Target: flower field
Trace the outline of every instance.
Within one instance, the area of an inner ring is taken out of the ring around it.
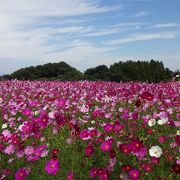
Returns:
[[[98,179],[102,180],[113,179],[133,180],[142,179],[147,180],[162,179],[173,180],[180,179],[180,89],[180,82],[175,82],[152,84],[132,82],[128,83],[99,82],[79,81],[75,82],[43,81],[0,81],[0,179],[12,179],[21,180],[25,179],[34,180],[41,180],[60,179],[75,180]]]

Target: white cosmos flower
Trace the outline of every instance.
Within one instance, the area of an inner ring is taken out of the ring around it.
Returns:
[[[8,128],[6,127],[8,126],[7,123],[3,123],[5,124],[2,124],[2,129]]]
[[[180,135],[180,130],[177,130],[177,135]]]
[[[168,122],[168,118],[162,118],[156,122],[160,125],[163,125],[167,123]]]
[[[155,145],[157,146],[152,146],[149,150],[149,152],[150,156],[158,158],[162,155],[162,150],[159,146]]]
[[[155,125],[156,124],[156,120],[154,119],[150,119],[148,122],[148,124],[150,127]]]

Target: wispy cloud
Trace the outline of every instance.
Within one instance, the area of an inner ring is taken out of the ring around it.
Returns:
[[[109,45],[116,45],[128,43],[132,42],[141,41],[155,40],[158,39],[171,39],[176,37],[179,33],[180,32],[161,32],[159,33],[149,33],[133,34],[130,35],[126,38],[124,38],[116,40],[112,40],[104,43],[104,44]]]
[[[89,25],[84,25],[82,24],[88,20],[84,17],[87,15],[92,15],[100,13],[105,13],[117,10],[120,7],[114,6],[108,6],[100,5],[97,0],[93,1],[87,0],[70,0],[66,1],[52,0],[29,0],[31,1],[18,0],[14,1],[10,0],[0,1],[0,58],[8,59],[40,59],[45,57],[48,52],[56,51],[58,49],[64,49],[71,45],[73,40],[74,36],[83,34],[92,31],[93,27]],[[51,19],[56,19],[55,25],[51,25]],[[75,18],[79,16],[79,19]]]
[[[122,32],[129,31],[137,30],[141,29],[142,24],[143,25],[145,25],[148,23],[138,22],[127,22],[125,23],[121,23],[109,26],[103,26],[96,29],[92,30],[93,31],[84,35],[86,36],[93,37],[98,36],[102,36],[106,35],[117,34]]]
[[[150,14],[150,12],[145,11],[141,11],[132,16],[135,18],[137,18],[145,16]]]
[[[155,28],[163,28],[176,27],[180,27],[180,24],[176,23],[166,23],[164,24],[159,24],[152,26]]]
[[[104,30],[104,29],[91,33],[84,35],[87,36],[92,37],[96,36],[100,36],[109,35],[122,32],[135,29],[138,29],[138,26],[130,28],[120,28],[122,27],[117,28],[119,27]]]
[[[29,65],[45,63],[51,60],[56,61],[65,60],[73,65],[73,61],[77,66],[77,62],[81,62],[80,65],[84,64],[85,68],[89,65],[93,65],[103,63],[104,60],[108,61],[117,58],[120,53],[125,51],[119,52],[123,46],[119,46],[117,45],[139,41],[145,41],[159,39],[167,39],[176,38],[178,35],[177,31],[179,27],[178,18],[177,20],[173,14],[168,15],[173,18],[167,23],[158,23],[158,20],[154,21],[154,16],[157,15],[160,22],[164,22],[162,16],[158,16],[159,11],[156,13],[156,8],[150,10],[149,5],[152,1],[159,1],[157,0],[116,0],[112,1],[98,0],[15,0],[2,0],[0,3],[0,71],[5,72],[10,66],[12,71],[14,68]],[[141,17],[149,15],[151,12],[152,20],[141,22]],[[153,32],[162,30],[163,28],[167,28],[169,32]],[[138,52],[138,47],[133,50]],[[176,49],[176,44],[172,49]],[[134,18],[131,17],[134,12]],[[150,29],[151,33],[145,33],[149,31]],[[103,62],[99,62],[101,58]]]

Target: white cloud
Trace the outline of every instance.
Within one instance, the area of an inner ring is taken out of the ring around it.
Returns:
[[[159,33],[146,33],[132,34],[130,35],[126,38],[119,39],[115,40],[107,41],[109,42],[104,42],[105,45],[116,45],[123,44],[131,42],[142,41],[152,40],[159,39],[171,39],[176,37],[179,33],[180,32],[159,32],[161,33],[157,32]]]
[[[95,57],[100,55],[101,54],[110,52],[116,48],[114,47],[101,47],[95,46],[95,45],[88,42],[84,42],[79,40],[76,40],[72,42],[72,47],[67,49],[68,50],[58,52],[56,53],[49,53],[46,55],[46,59],[62,59],[68,61],[75,61],[93,59]]]
[[[180,24],[176,23],[167,23],[163,24],[158,24],[152,27],[157,28],[163,28],[176,27],[180,27]]]
[[[117,24],[112,24],[118,22],[118,18],[123,18],[121,12],[121,5],[119,4],[103,6],[102,1],[96,0],[22,0],[0,0],[0,71],[4,73],[15,70],[15,67],[20,67],[28,65],[39,64],[48,62],[53,59],[53,61],[65,60],[75,64],[84,63],[85,67],[102,64],[104,60],[107,64],[113,59],[115,59],[116,50],[114,46],[121,44],[135,41],[139,41],[155,39],[168,39],[177,37],[177,33],[173,32],[132,34],[125,38],[108,41],[103,44],[110,45],[110,47],[100,45],[99,36],[112,35],[131,30],[134,31],[134,30],[146,28],[148,23],[136,22],[124,22]],[[167,24],[160,24],[156,27],[175,27],[175,23],[169,23]],[[134,15],[137,17],[148,15],[150,13],[142,11]],[[108,13],[104,16],[100,15],[104,13]]]
[[[110,11],[116,8],[113,7],[102,7],[98,6],[97,1],[91,2],[93,1],[85,0],[70,0],[66,1],[58,0],[50,0],[52,1],[46,0],[30,0],[32,1],[26,0],[18,0],[14,1],[10,0],[5,0],[7,1],[1,1],[1,5],[0,8],[2,12],[6,12],[9,14],[15,14],[18,16],[24,15],[29,16],[72,16],[96,13],[100,13]]]
[[[121,23],[113,25],[108,25],[97,28],[91,29],[90,33],[85,34],[85,36],[91,37],[100,36],[115,34],[120,33],[126,31],[138,30],[141,29],[142,24],[143,25],[145,25],[149,23],[137,22],[127,22],[125,23]]]
[[[137,18],[145,16],[150,14],[150,12],[145,11],[141,11],[139,12],[134,15],[132,16],[136,18]]]
[[[82,34],[90,32],[94,28],[91,26],[77,25],[73,26],[72,23],[82,23],[86,19],[75,19],[76,16],[107,12],[117,10],[117,7],[109,6],[100,6],[97,0],[93,1],[87,0],[70,0],[66,1],[60,0],[18,0],[14,1],[10,0],[0,1],[0,59],[15,59],[24,60],[29,59],[40,59],[45,58],[47,53],[63,49],[71,45],[73,40],[73,36]],[[51,23],[51,19],[55,19],[58,18],[59,23],[54,26],[41,27],[41,22],[42,25],[46,24]],[[54,44],[53,39],[54,38],[56,42]]]
[[[136,30],[141,28],[139,26],[135,26],[135,27],[124,28],[120,27],[109,27],[109,28],[104,30],[104,29],[94,32],[86,34],[85,36],[93,37],[96,36],[100,36],[113,34],[122,32],[130,30]]]

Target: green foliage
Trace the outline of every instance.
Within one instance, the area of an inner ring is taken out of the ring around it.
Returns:
[[[31,66],[32,67],[23,68],[11,74],[11,77],[18,79],[29,80],[33,80],[37,79],[46,80],[48,79],[53,80],[57,79],[62,80],[79,80],[83,79],[83,74],[64,62],[60,62],[58,63],[50,63],[43,65],[39,65],[35,67]]]
[[[164,66],[162,62],[158,61],[151,60],[150,62],[144,61],[139,61],[135,62],[130,60],[131,61],[121,62],[115,63],[110,66],[110,68],[104,65],[100,65],[96,67],[88,69],[84,72],[84,74],[80,72],[66,63],[64,62],[54,63],[50,63],[43,65],[39,65],[35,67],[33,66],[25,68],[20,69],[16,71],[10,75],[3,75],[0,79],[9,79],[32,80],[60,80],[64,81],[69,80],[67,81],[76,80],[90,80],[95,81],[99,80],[104,81],[113,81],[118,82],[122,81],[126,82],[127,81],[156,82],[167,81],[171,80],[174,75],[178,74],[178,72],[173,72],[166,68]]]
[[[101,66],[98,66],[94,68],[87,69],[84,73],[85,78],[89,80],[101,80],[105,81],[109,80],[110,75],[111,77],[111,73],[108,68],[108,67],[104,65],[99,65]]]
[[[132,61],[122,62],[116,63],[110,66],[109,71],[110,71],[112,75],[110,80],[113,81],[119,82],[120,81],[139,81],[146,82],[144,81],[153,82],[167,81],[171,80],[172,76],[172,70],[171,72],[168,68],[164,68],[164,66],[162,62],[151,60],[150,62],[144,61],[138,61],[136,62]]]

